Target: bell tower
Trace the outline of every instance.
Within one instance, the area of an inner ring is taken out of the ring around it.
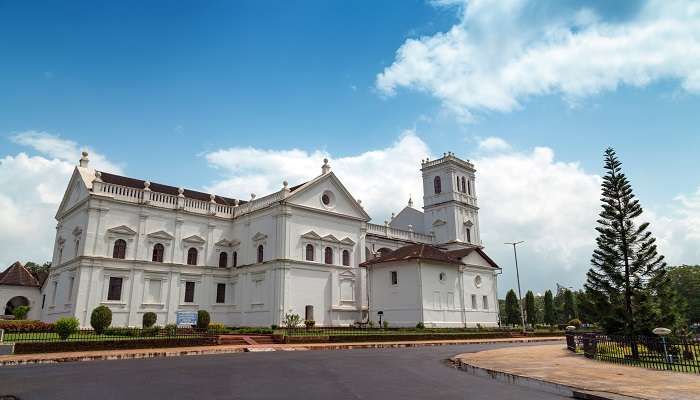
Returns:
[[[436,160],[421,160],[421,169],[423,180],[424,206],[424,223],[425,231],[434,235],[436,243],[443,245],[450,249],[472,246],[481,246],[475,180],[475,170],[473,164],[457,157],[451,151]]]

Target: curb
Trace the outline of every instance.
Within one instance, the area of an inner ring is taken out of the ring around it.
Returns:
[[[466,342],[453,341],[433,342],[388,342],[321,344],[289,345],[278,344],[272,345],[245,346],[233,347],[208,347],[199,349],[193,348],[179,350],[175,349],[153,350],[133,353],[66,355],[46,359],[46,353],[39,355],[45,357],[17,359],[0,359],[0,366],[40,364],[102,360],[114,360],[173,357],[196,355],[208,355],[250,352],[328,350],[372,349],[391,348],[406,348],[457,345],[515,343],[556,342],[563,341],[563,338],[531,338],[533,339],[491,340],[478,340]]]
[[[543,380],[476,366],[457,358],[452,358],[448,360],[454,367],[475,376],[494,379],[502,383],[517,385],[562,396],[585,400],[645,400],[642,398],[629,396],[612,393],[591,391],[553,382]]]

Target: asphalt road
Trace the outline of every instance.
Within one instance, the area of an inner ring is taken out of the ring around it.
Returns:
[[[504,345],[465,345],[398,349],[378,349],[249,353],[128,360],[96,361],[56,364],[0,367],[0,395],[13,395],[22,400],[35,399],[130,399],[302,399],[466,399],[560,399],[564,398],[520,386],[500,383],[489,379],[476,377],[448,366],[444,361],[455,354],[499,347]]]

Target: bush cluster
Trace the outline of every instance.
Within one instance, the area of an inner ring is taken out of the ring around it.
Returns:
[[[196,325],[198,329],[206,330],[208,327],[210,323],[210,317],[209,313],[205,310],[199,310],[197,314],[197,325]]]
[[[15,307],[12,313],[17,320],[24,320],[26,317],[31,308],[28,306],[26,306],[22,305],[24,306],[19,306]]]
[[[155,325],[155,324],[157,320],[157,315],[153,312],[147,312],[143,314],[142,321],[143,328],[149,328]]]
[[[305,320],[304,323],[307,329],[308,328],[313,328],[315,325],[315,321],[313,320]]]
[[[54,325],[50,323],[46,323],[41,321],[29,320],[0,320],[0,329],[3,329],[6,333],[25,332],[52,332],[54,329]]]
[[[112,311],[107,307],[102,305],[95,308],[92,312],[90,322],[92,327],[96,334],[101,335],[104,331],[107,328],[111,325],[112,319]]]
[[[58,335],[60,339],[65,340],[72,334],[77,332],[79,326],[79,322],[76,318],[72,317],[65,317],[57,320],[54,324],[54,330]]]

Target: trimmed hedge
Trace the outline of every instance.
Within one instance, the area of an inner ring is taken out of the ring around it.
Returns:
[[[112,321],[112,312],[107,306],[102,305],[97,307],[92,311],[91,316],[90,322],[92,327],[96,334],[101,335],[104,331],[104,330],[110,326]]]
[[[511,338],[512,334],[505,332],[497,333],[468,333],[460,334],[456,333],[446,334],[433,333],[419,334],[408,334],[404,335],[400,334],[384,335],[381,334],[377,335],[367,334],[369,335],[333,335],[328,337],[330,342],[338,343],[345,342],[402,341],[446,340],[482,339],[505,338]]]
[[[216,344],[215,338],[197,337],[191,338],[163,339],[116,340],[112,341],[68,341],[46,342],[21,342],[15,343],[14,354],[48,353],[55,352],[85,351],[96,350],[128,349],[149,348],[178,347],[212,345]]]
[[[150,328],[154,326],[157,320],[157,316],[158,315],[153,312],[147,312],[143,314],[142,319],[142,324],[143,328]]]
[[[29,320],[0,320],[0,329],[3,329],[6,333],[27,332],[54,332],[54,325],[50,323],[46,323],[41,321]]]

